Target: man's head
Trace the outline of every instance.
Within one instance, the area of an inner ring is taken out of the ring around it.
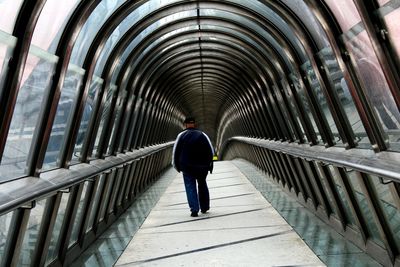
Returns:
[[[186,128],[195,128],[195,119],[192,117],[188,117],[184,120],[184,124]]]

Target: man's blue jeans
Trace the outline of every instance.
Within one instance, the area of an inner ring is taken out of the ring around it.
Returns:
[[[191,212],[198,212],[200,206],[201,211],[205,211],[209,210],[210,199],[209,198],[209,192],[206,180],[207,172],[205,175],[201,175],[201,177],[195,177],[187,173],[183,173],[184,182],[185,186],[188,203],[191,210]],[[196,184],[196,180],[198,187],[198,195],[197,193]]]

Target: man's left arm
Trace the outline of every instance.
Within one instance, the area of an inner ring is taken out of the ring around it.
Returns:
[[[210,173],[212,173],[214,165],[213,167],[213,163],[214,149],[211,142],[208,136],[203,132],[203,133],[207,140],[209,145],[210,151],[210,155],[211,153],[210,157],[211,161],[210,162],[209,169]]]

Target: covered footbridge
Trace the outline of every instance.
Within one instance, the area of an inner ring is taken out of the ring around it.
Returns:
[[[295,250],[283,244],[277,258],[283,261],[267,261],[264,254],[246,254],[248,262],[235,253],[217,259],[209,264],[265,265],[400,266],[400,2],[395,0],[70,0],[0,0],[0,266],[90,266],[91,254],[96,255],[96,266],[150,264],[191,265],[204,262],[179,262],[180,257],[199,252],[204,259],[216,251],[241,246],[249,248],[256,237],[249,229],[272,227],[268,211],[280,216],[276,222],[289,224],[277,232],[261,232],[259,237],[272,235],[272,240],[278,244],[289,236],[303,244],[313,261],[288,261]],[[142,202],[153,189],[161,198],[154,211],[170,208],[165,217],[177,222],[190,219],[184,199],[174,198],[174,190],[179,192],[180,175],[171,168],[172,146],[177,135],[183,128],[183,119],[189,116],[195,117],[199,127],[208,134],[216,152],[215,173],[209,177],[213,205],[208,216],[193,223],[215,229],[225,224],[211,218],[229,220],[245,209],[259,214],[257,223],[244,215],[231,228],[241,235],[237,240],[231,231],[211,244],[150,255],[124,261],[123,249],[139,254],[137,239],[152,227],[173,223],[150,220],[143,222],[158,199],[146,206]],[[119,254],[98,253],[93,248],[122,218],[139,218],[129,240],[120,243]],[[229,202],[238,209],[218,210],[226,204],[217,202],[230,197],[236,200],[247,194],[262,196],[265,202]],[[326,250],[332,242],[341,239],[344,243],[327,254],[316,245],[325,239]],[[318,221],[315,228],[295,227],[311,224],[311,217]],[[307,239],[308,230],[320,234]],[[163,180],[163,190],[152,187]],[[238,179],[232,183],[222,183],[229,178]],[[239,192],[232,189],[243,183]],[[287,231],[281,238],[274,234]],[[245,191],[254,185],[257,191]],[[108,254],[104,261],[97,256]]]

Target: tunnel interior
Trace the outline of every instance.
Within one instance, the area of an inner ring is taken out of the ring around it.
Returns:
[[[46,265],[52,262],[66,262],[66,255],[78,255],[104,229],[164,170],[170,166],[172,145],[186,117],[195,117],[198,127],[210,136],[218,160],[247,159],[337,231],[385,265],[399,264],[400,246],[400,129],[400,59],[400,4],[395,0],[248,0],[144,0],[134,1],[112,0],[36,0],[0,0],[0,104],[0,219],[5,225],[0,231],[4,243],[0,259],[6,265],[19,259],[20,248],[13,252],[30,225],[27,221],[36,212],[41,213],[38,225],[54,227],[58,214],[70,214],[69,220],[79,222],[77,228],[64,222],[61,231],[63,238],[58,252],[53,255],[34,255],[32,264]],[[37,243],[50,247],[51,233],[40,230]],[[113,203],[105,207],[93,201],[97,196]],[[87,219],[73,211],[79,208],[92,215]]]

